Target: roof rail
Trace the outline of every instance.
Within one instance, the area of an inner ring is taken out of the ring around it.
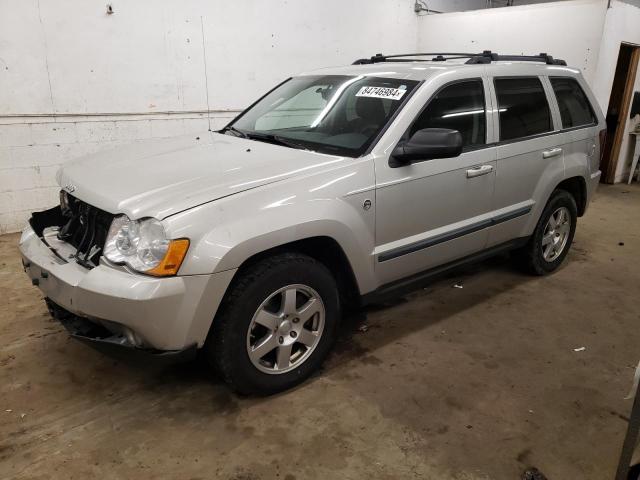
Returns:
[[[395,62],[405,62],[418,61],[421,59],[411,58],[409,57],[419,57],[430,56],[435,58],[429,59],[425,59],[422,61],[442,61],[455,58],[472,58],[483,54],[473,53],[448,53],[438,52],[436,53],[412,53],[388,55],[383,55],[379,53],[369,58],[361,58],[353,62],[354,65],[361,64],[371,64],[385,62],[391,59]]]
[[[487,64],[496,61],[521,61],[542,62],[551,65],[567,65],[566,61],[559,59],[555,59],[546,53],[541,53],[535,56],[517,55],[502,55],[486,50],[480,55],[469,59],[466,63],[469,64]]]
[[[467,64],[489,64],[496,61],[519,61],[542,62],[551,65],[566,65],[565,60],[555,59],[546,53],[541,53],[535,56],[515,55],[500,55],[489,50],[486,50],[481,53],[413,53],[390,55],[383,55],[379,53],[369,58],[364,58],[356,60],[353,65],[381,63],[389,61],[398,62],[429,61],[442,61],[467,58]],[[416,57],[433,57],[429,59],[414,58]]]

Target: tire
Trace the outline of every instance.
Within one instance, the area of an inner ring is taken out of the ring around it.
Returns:
[[[574,197],[568,192],[564,190],[554,190],[541,215],[533,234],[526,245],[516,253],[519,264],[527,272],[539,276],[548,274],[554,271],[561,265],[569,250],[574,237],[577,221],[577,209]],[[567,217],[565,227],[554,230],[548,230],[550,219],[554,214],[554,222],[558,217],[559,211],[563,211]],[[553,241],[548,243],[550,237],[553,237]],[[549,231],[555,232],[550,236]],[[542,245],[544,240],[547,245]],[[554,249],[552,252],[548,248]]]
[[[296,253],[283,253],[265,259],[239,272],[223,301],[214,321],[204,349],[205,356],[226,382],[238,393],[266,395],[288,389],[302,382],[320,367],[334,343],[340,318],[340,301],[335,279],[324,265],[310,257]],[[286,358],[289,346],[291,351],[288,365]],[[310,306],[307,310],[303,311],[302,306]]]

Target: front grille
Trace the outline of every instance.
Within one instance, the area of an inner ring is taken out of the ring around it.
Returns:
[[[114,215],[92,206],[68,194],[61,192],[61,204],[62,222],[59,226],[58,238],[74,246],[77,250],[75,258],[78,263],[86,268],[92,268],[96,266],[102,253],[107,234]]]

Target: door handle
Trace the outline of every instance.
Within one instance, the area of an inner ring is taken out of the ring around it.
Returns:
[[[563,152],[562,148],[554,148],[552,149],[543,151],[542,154],[543,158],[549,158],[554,157],[559,155]]]
[[[482,165],[466,170],[466,177],[468,178],[472,178],[488,174],[493,171],[493,166],[491,165]]]

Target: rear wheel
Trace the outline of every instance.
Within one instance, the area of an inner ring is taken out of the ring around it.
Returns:
[[[552,272],[560,266],[567,254],[574,237],[577,221],[577,209],[575,200],[571,194],[564,190],[555,190],[551,196],[540,218],[532,236],[525,247],[518,251],[519,263],[529,272],[536,275],[544,275]]]
[[[240,272],[224,301],[216,318],[205,347],[207,357],[224,378],[237,392],[245,393],[269,394],[289,388],[301,382],[318,368],[327,355],[335,339],[340,312],[339,298],[334,278],[324,265],[307,256],[294,253],[285,253],[264,260]]]

